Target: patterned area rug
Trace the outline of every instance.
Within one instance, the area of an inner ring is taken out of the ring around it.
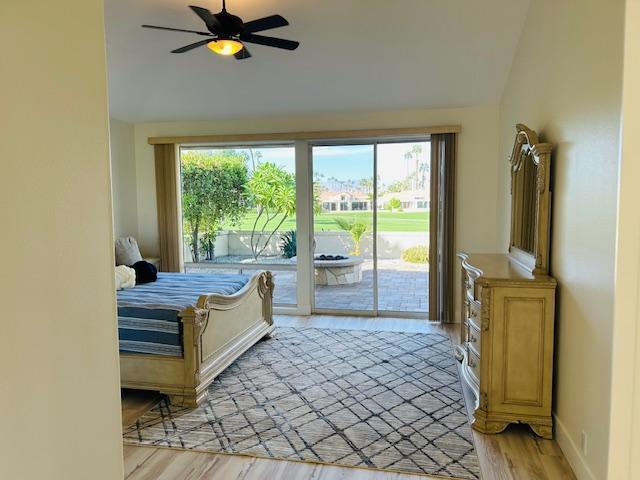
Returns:
[[[283,459],[320,462],[468,479],[480,478],[478,459],[474,449],[455,361],[449,339],[446,335],[279,327],[275,338],[258,343],[221,374],[210,387],[208,400],[196,410],[173,407],[164,400],[124,432],[125,443],[152,445],[226,453],[237,453]]]

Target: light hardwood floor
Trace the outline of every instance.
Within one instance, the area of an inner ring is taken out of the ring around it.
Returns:
[[[218,454],[126,445],[124,449],[125,475],[126,480],[220,479],[225,480],[257,480],[261,479],[288,480],[412,480],[430,478],[423,476],[374,471],[362,469],[256,458],[237,455]],[[576,478],[556,442],[537,437],[525,426],[512,425],[504,433],[497,435],[484,435],[474,431],[474,440],[484,480],[570,480]],[[325,316],[298,317],[290,316],[275,316],[275,323],[279,326],[309,326],[317,328],[330,328],[422,332],[446,332],[454,343],[458,343],[459,325],[438,325],[423,320]],[[158,398],[156,394],[136,391],[123,391],[122,398],[123,425],[129,425],[155,404]],[[464,392],[470,406],[470,392]]]

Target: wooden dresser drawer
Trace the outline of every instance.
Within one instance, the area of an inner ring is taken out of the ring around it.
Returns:
[[[481,320],[481,306],[480,302],[474,301],[469,301],[468,310],[468,314],[467,318],[469,323],[474,325],[477,330],[480,330]]]
[[[470,299],[475,299],[475,278],[468,270],[463,270],[464,276],[464,286],[466,291],[467,297],[472,298]]]
[[[480,381],[480,358],[478,354],[472,348],[468,348],[467,362],[468,364],[469,370],[474,377],[478,385]]]
[[[479,285],[477,281],[478,277],[478,273],[465,269],[463,269],[464,288],[466,292],[467,297],[476,300],[480,300],[481,290],[481,285]]]
[[[477,326],[472,323],[469,323],[467,336],[468,340],[467,341],[470,349],[474,350],[477,355],[481,355],[481,334],[480,330]]]

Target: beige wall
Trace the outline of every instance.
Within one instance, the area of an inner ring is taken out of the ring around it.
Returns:
[[[0,2],[0,42],[6,47],[0,58],[0,160],[0,248],[2,259],[0,286],[2,317],[0,359],[0,479],[107,480],[122,478],[122,452],[112,235],[103,10],[102,0],[37,1],[33,2]]]
[[[640,383],[640,306],[638,302],[640,295],[640,216],[637,211],[640,204],[640,162],[638,157],[640,150],[640,22],[640,0],[627,0],[626,15],[623,106],[622,158],[620,168],[618,228],[616,269],[615,318],[613,341],[613,365],[611,409],[611,428],[609,456],[609,479],[631,480],[637,478],[640,471]]]
[[[542,133],[543,140],[555,143],[551,272],[559,281],[555,396],[556,432],[557,439],[580,479],[606,477],[609,436],[608,416],[610,407],[616,221],[624,14],[624,0],[586,0],[582,1],[532,0],[529,13],[501,105],[501,128],[502,158],[506,159],[512,146],[515,123],[522,122]],[[505,160],[500,170],[502,239],[505,244],[508,238],[509,190],[509,171]],[[583,431],[588,435],[587,455],[580,453],[581,435]]]
[[[134,151],[134,128],[133,124],[111,119],[109,123],[110,127],[111,166],[113,181],[112,189],[114,220],[114,233],[116,238],[124,236],[138,236],[137,202],[136,187],[136,175]]]
[[[459,138],[458,207],[457,243],[459,248],[474,252],[498,252],[503,246],[498,243],[496,204],[498,157],[498,107],[457,108],[455,109],[415,110],[307,116],[299,117],[276,117],[193,122],[140,124],[135,124],[135,149],[137,176],[138,219],[139,243],[148,255],[156,255],[158,250],[158,237],[156,220],[153,148],[147,144],[147,139],[152,136],[248,133],[405,127],[461,124],[463,130]]]

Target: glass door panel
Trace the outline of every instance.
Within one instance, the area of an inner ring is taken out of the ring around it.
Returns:
[[[185,271],[205,273],[241,273],[250,275],[257,270],[266,269],[273,271],[275,280],[274,301],[276,305],[293,306],[297,305],[296,260],[296,197],[295,154],[293,145],[272,146],[182,147],[181,152],[182,207]]]
[[[377,143],[377,265],[378,311],[383,312],[420,313],[428,314],[428,270],[430,185],[429,178],[430,156],[430,142]]]
[[[373,232],[374,218],[374,144],[312,146],[313,174],[314,285],[314,309],[321,311],[346,311],[368,313],[375,313],[374,296],[375,285]]]

